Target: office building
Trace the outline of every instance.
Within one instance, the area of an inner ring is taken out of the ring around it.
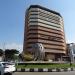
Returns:
[[[59,15],[61,14],[57,12],[46,8],[39,5],[32,5],[26,10],[25,21],[25,25],[24,36],[24,40],[23,51],[25,52],[34,50],[32,48],[33,43],[34,44],[37,43],[41,43],[43,46],[45,50],[45,55],[46,59],[55,60],[60,60],[62,56],[66,54],[66,46],[65,41],[64,26],[63,19],[61,15]]]

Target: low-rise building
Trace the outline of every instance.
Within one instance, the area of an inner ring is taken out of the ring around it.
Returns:
[[[67,44],[67,54],[70,58],[72,62],[75,62],[75,43],[69,43],[71,44]]]

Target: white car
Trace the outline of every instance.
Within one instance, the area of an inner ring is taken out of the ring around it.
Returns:
[[[15,64],[8,62],[2,62],[2,63],[4,67],[4,72],[5,74],[9,73],[12,74],[16,69]]]
[[[0,61],[0,75],[4,75],[4,67],[2,63]]]

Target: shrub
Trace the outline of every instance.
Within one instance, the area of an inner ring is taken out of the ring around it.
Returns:
[[[28,53],[24,55],[24,59],[27,61],[32,61],[33,60],[33,56],[30,54]]]

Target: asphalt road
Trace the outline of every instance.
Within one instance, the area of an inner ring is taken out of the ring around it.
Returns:
[[[16,72],[12,74],[14,75],[75,75],[75,71],[72,71],[68,72]]]

